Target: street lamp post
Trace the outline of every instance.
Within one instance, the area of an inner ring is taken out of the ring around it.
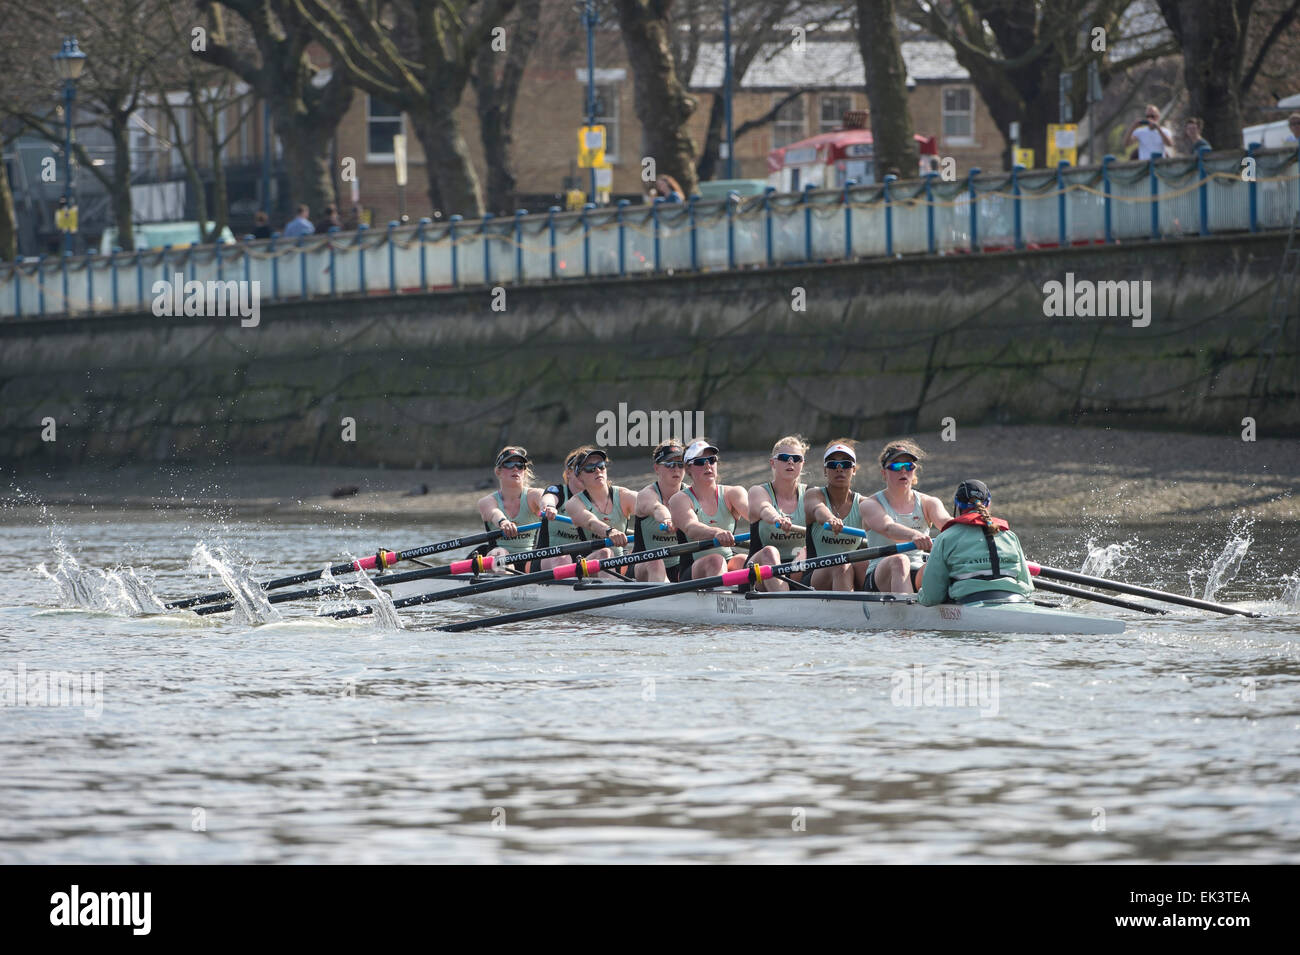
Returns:
[[[57,73],[63,84],[65,123],[64,162],[64,206],[65,210],[64,255],[72,253],[72,227],[75,220],[75,209],[71,150],[73,122],[72,117],[76,83],[84,69],[86,54],[80,50],[74,36],[63,40],[61,50],[53,56]]]
[[[733,118],[732,109],[732,86],[731,7],[730,0],[724,0],[724,96],[726,179],[735,179]]]
[[[587,126],[594,126],[596,117],[596,102],[594,68],[594,31],[597,21],[597,16],[593,0],[586,0],[583,12],[583,21],[586,32],[587,60]],[[596,171],[594,167],[590,169],[590,202],[596,202]]]

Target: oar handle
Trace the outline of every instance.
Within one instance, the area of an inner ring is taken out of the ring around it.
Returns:
[[[867,530],[851,527],[846,525],[842,527],[840,533],[847,535],[862,538],[867,537]],[[825,530],[830,530],[831,526],[830,522],[824,522],[822,526]]]

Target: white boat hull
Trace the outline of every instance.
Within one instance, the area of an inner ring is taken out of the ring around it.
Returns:
[[[945,631],[1020,634],[1115,634],[1124,632],[1125,624],[1120,620],[1041,607],[1030,602],[921,606],[912,595],[796,591],[784,594],[745,593],[711,590],[676,594],[582,612],[589,615],[628,620],[649,620],[696,625],[767,626],[794,629]],[[558,605],[656,585],[598,581],[529,584],[458,598],[487,607],[514,611]],[[476,581],[474,577],[462,576],[399,583],[387,588],[394,599],[450,590]],[[496,579],[485,575],[478,582]]]

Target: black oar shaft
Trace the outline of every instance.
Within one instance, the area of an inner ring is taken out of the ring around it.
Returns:
[[[1227,605],[1184,596],[1066,570],[1039,565],[1041,576],[1064,581],[1081,584],[1199,609],[1225,614],[1261,617],[1260,613],[1237,608]]]
[[[580,612],[726,585],[740,572],[734,571],[725,574],[654,587],[629,593],[623,592],[600,598],[555,606],[534,609],[452,624],[438,628],[443,631],[458,632],[547,617],[572,612]],[[915,544],[902,544],[855,551],[775,565],[770,568],[773,575],[812,570],[881,557],[915,548]],[[750,567],[751,576],[758,569]]]
[[[1073,586],[1038,579],[1034,581],[1035,589],[1079,598],[1091,601],[1155,615],[1168,614],[1166,610],[1147,606],[1139,603],[1097,593]]]

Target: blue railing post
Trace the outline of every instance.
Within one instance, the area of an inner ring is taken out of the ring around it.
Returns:
[[[1149,162],[1149,185],[1151,198],[1150,203],[1151,239],[1158,239],[1160,235],[1159,210],[1159,181],[1154,162]]]
[[[85,263],[86,277],[87,309],[91,314],[95,311],[93,270],[94,258],[88,254]]]
[[[364,223],[359,223],[354,242],[357,248],[358,256],[359,290],[360,294],[364,295],[368,294],[367,277],[365,263],[365,249],[362,241],[369,227]]]
[[[550,278],[554,280],[557,276],[557,258],[556,239],[555,214],[561,211],[561,207],[556,206],[549,207],[547,225],[549,236],[550,268]]]
[[[887,257],[893,257],[893,220],[892,185],[899,179],[896,175],[888,174],[883,178],[882,193],[885,204],[885,253]]]
[[[1114,155],[1108,154],[1102,159],[1102,176],[1104,200],[1104,243],[1109,244],[1114,242],[1112,227],[1112,206],[1111,187],[1109,167],[1115,160]]]
[[[767,266],[771,267],[774,263],[774,253],[773,230],[771,207],[771,197],[776,191],[776,187],[768,186],[764,189],[763,204],[765,215],[765,237]]]
[[[810,193],[815,187],[810,183],[804,186],[801,192],[801,202],[804,208],[804,242],[805,262],[809,263],[813,262],[812,229],[812,213],[810,201]]]
[[[927,249],[929,254],[935,254],[937,250],[936,245],[935,210],[933,188],[934,179],[939,176],[938,172],[931,170],[924,173],[924,183],[925,199],[927,207]]]
[[[479,232],[482,237],[483,253],[483,278],[486,285],[492,285],[491,257],[490,253],[491,245],[490,235],[488,229],[490,220],[494,218],[494,213],[484,212],[480,224]]]
[[[736,267],[735,254],[735,207],[739,199],[739,194],[734,191],[729,191],[726,201],[727,219],[727,230],[728,252],[727,257],[728,269],[733,271]]]
[[[526,209],[515,209],[515,280],[516,284],[522,284],[524,280],[523,263],[523,233],[522,218],[528,214]]]
[[[1249,227],[1251,232],[1259,231],[1257,211],[1257,173],[1251,177],[1248,183],[1249,215]],[[1261,143],[1253,142],[1248,145],[1247,156],[1253,163],[1256,151],[1261,147]]]
[[[590,224],[588,218],[588,211],[596,208],[595,203],[587,202],[583,207],[580,214],[581,218],[583,233],[583,243],[584,277],[591,277],[590,258]]]
[[[214,257],[216,269],[216,280],[220,282],[224,281],[224,274],[222,252],[222,247],[223,243],[219,237],[214,247]]]
[[[653,228],[654,271],[657,275],[661,270],[661,244],[659,211],[664,199],[656,196],[651,205],[651,212]]]
[[[300,297],[305,300],[309,297],[307,285],[307,262],[304,249],[305,236],[299,235],[295,244],[296,254],[299,261]]]
[[[428,217],[422,217],[417,224],[416,236],[419,248],[419,270],[421,291],[428,292],[427,274],[427,264],[425,230],[432,220]]]
[[[12,265],[13,272],[15,311],[15,317],[22,317],[22,296],[21,294],[22,284],[21,280],[22,276],[21,264],[16,260]]]
[[[1058,197],[1058,246],[1063,249],[1069,247],[1069,240],[1067,234],[1067,215],[1066,194],[1063,174],[1065,169],[1069,167],[1069,161],[1063,159],[1058,161],[1056,172],[1056,178]]]
[[[110,259],[111,277],[111,287],[112,307],[113,311],[118,311],[120,307],[119,290],[119,283],[116,256],[121,251],[115,247],[112,251]]]
[[[136,276],[137,280],[137,303],[140,308],[144,307],[145,301],[143,264],[141,251],[137,249],[135,252]]]
[[[166,243],[162,248],[159,265],[161,272],[161,277],[170,284],[176,276],[168,273],[169,261],[172,246]]]
[[[618,238],[618,272],[620,277],[626,277],[626,261],[625,238],[624,209],[630,204],[625,198],[617,201],[616,215]]]
[[[61,264],[62,287],[63,309],[64,314],[71,315],[71,308],[69,286],[69,278],[68,261],[71,255],[69,249],[65,247],[62,251],[60,258]]]
[[[242,252],[244,281],[247,283],[251,282],[251,255],[246,247]],[[140,254],[137,252],[137,261]]]
[[[851,189],[857,185],[857,180],[850,178],[845,181],[841,198],[845,213],[845,250],[844,257],[845,261],[851,261],[853,257],[852,210],[849,193]]]
[[[1014,247],[1018,250],[1023,250],[1025,246],[1023,234],[1022,201],[1022,193],[1019,178],[1020,172],[1026,168],[1023,164],[1014,164],[1011,173],[1013,199]]]
[[[448,236],[450,241],[451,283],[454,288],[459,288],[458,249],[456,238],[457,224],[464,219],[460,214],[453,214],[449,219],[449,227]]]
[[[45,253],[38,256],[37,265],[38,309],[38,315],[44,316],[45,312],[45,287],[44,264],[46,257]]]
[[[397,295],[395,268],[395,252],[394,231],[399,225],[398,220],[388,220],[385,239],[387,246],[388,257],[389,287],[390,294]]]
[[[339,227],[335,226],[331,226],[328,230],[328,250],[329,294],[331,298],[337,297],[336,263],[336,251],[334,243],[334,237],[339,231]]]
[[[687,205],[690,240],[690,255],[691,271],[699,271],[696,223],[696,203],[700,196],[693,194],[688,199]]]
[[[970,240],[972,252],[979,252],[978,225],[978,203],[975,185],[975,179],[981,170],[977,167],[972,167],[968,176],[968,189],[970,208]]]
[[[1200,186],[1198,191],[1199,199],[1200,227],[1199,232],[1201,236],[1209,235],[1208,224],[1208,179],[1204,159],[1206,153],[1210,151],[1208,147],[1202,146],[1197,151],[1196,159]]]
[[[280,237],[280,233],[273,231],[270,238],[268,248],[272,272],[272,301],[279,301],[278,278],[278,258],[275,254],[276,239]]]

